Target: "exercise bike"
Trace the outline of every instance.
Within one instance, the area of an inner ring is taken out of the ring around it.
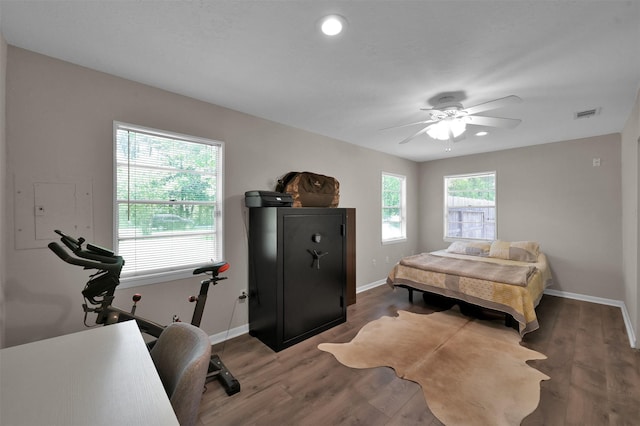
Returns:
[[[120,282],[120,273],[125,263],[124,259],[108,249],[88,243],[83,247],[86,240],[82,237],[75,239],[58,230],[54,230],[60,237],[62,243],[75,255],[71,255],[56,242],[51,242],[48,246],[58,257],[67,263],[89,269],[98,270],[90,278],[82,291],[83,296],[86,302],[82,304],[85,315],[85,324],[89,313],[96,313],[96,324],[107,325],[130,320],[135,320],[141,332],[152,336],[157,339],[165,328],[165,326],[139,316],[135,314],[137,304],[141,299],[141,295],[137,294],[133,296],[133,306],[129,312],[112,305],[116,288]],[[199,328],[205,307],[209,286],[227,278],[219,274],[229,269],[229,264],[223,261],[201,266],[192,271],[194,275],[205,274],[209,275],[208,279],[202,280],[199,295],[189,297],[189,302],[196,302],[191,323]],[[212,354],[207,375],[207,382],[216,379],[220,382],[229,396],[240,391],[240,385],[223,363],[218,355]],[[150,341],[147,346],[151,349],[155,341]]]

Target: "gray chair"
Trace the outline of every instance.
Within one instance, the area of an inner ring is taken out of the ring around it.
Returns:
[[[181,426],[191,426],[196,424],[200,403],[202,396],[211,355],[211,344],[208,336],[203,330],[188,323],[177,322],[168,326],[162,333],[150,353],[156,368]]]

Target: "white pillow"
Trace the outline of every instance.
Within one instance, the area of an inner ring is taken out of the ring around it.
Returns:
[[[490,257],[527,262],[536,262],[539,255],[539,246],[538,242],[528,241],[509,242],[497,240],[491,243],[489,255]]]
[[[452,253],[469,255],[486,257],[489,256],[490,249],[491,245],[489,242],[472,242],[456,241],[451,244],[445,251]]]

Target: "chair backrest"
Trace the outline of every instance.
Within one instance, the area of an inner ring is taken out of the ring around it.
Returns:
[[[211,344],[208,336],[203,330],[188,323],[177,322],[168,326],[162,333],[150,353],[178,420],[181,426],[191,426],[196,423],[211,355]]]

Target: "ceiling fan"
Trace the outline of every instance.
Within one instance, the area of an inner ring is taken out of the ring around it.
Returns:
[[[511,95],[466,108],[458,102],[454,96],[441,96],[433,108],[420,108],[428,113],[428,118],[422,121],[391,127],[386,129],[412,126],[422,124],[427,126],[398,143],[404,144],[420,135],[425,133],[434,139],[455,142],[463,139],[467,124],[493,127],[514,128],[522,121],[518,119],[482,116],[475,114],[490,110],[500,108],[523,101],[517,96]]]

